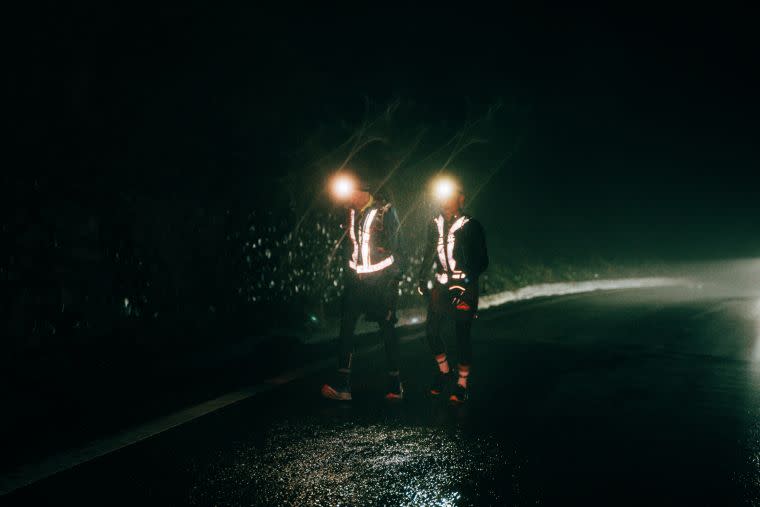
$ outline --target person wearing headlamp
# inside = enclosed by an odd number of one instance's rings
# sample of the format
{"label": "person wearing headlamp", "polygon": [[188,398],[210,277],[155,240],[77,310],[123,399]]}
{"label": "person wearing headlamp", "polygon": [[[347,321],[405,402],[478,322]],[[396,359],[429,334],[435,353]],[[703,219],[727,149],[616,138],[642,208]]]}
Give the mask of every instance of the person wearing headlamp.
{"label": "person wearing headlamp", "polygon": [[388,386],[385,397],[391,400],[402,400],[404,392],[399,370],[399,344],[395,329],[399,284],[401,280],[403,257],[400,251],[400,224],[396,210],[379,192],[373,192],[369,186],[349,175],[336,175],[331,183],[331,192],[334,200],[346,208],[346,218],[343,227],[346,232],[348,251],[348,261],[344,279],[345,288],[342,301],[338,353],[338,369],[336,379],[322,386],[321,394],[328,399],[348,401],[352,399],[350,379],[354,344],[353,339],[358,318],[363,314],[366,320],[377,322],[384,342],[388,372]]}
{"label": "person wearing headlamp", "polygon": [[[433,195],[439,207],[439,214],[431,221],[427,234],[423,261],[419,275],[418,293],[428,296],[428,305],[426,329],[427,340],[438,367],[430,391],[432,395],[438,396],[451,386],[450,401],[461,404],[468,399],[468,382],[472,357],[471,327],[477,311],[479,294],[479,276],[487,269],[489,261],[484,230],[480,223],[464,211],[464,194],[458,182],[452,178],[442,177],[433,182]],[[459,359],[457,380],[455,385],[442,335],[444,326],[449,316],[453,317],[458,346]],[[433,261],[436,265],[435,279],[432,283],[432,288],[428,289],[428,277]]]}

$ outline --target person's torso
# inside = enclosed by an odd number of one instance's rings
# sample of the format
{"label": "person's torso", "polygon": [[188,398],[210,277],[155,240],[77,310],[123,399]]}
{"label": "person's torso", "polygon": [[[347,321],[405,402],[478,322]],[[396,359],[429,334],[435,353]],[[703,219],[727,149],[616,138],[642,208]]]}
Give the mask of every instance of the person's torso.
{"label": "person's torso", "polygon": [[391,211],[391,203],[378,203],[370,206],[362,211],[349,209],[348,227],[350,246],[349,268],[358,274],[378,273],[391,267],[396,261],[391,250],[390,237],[396,231],[388,231],[385,227],[385,215]]}
{"label": "person's torso", "polygon": [[473,246],[468,238],[468,229],[471,225],[472,217],[464,214],[447,221],[441,214],[433,220],[437,234],[436,249],[436,258],[437,270],[436,279],[441,283],[448,283],[454,281],[466,281],[472,273],[468,273],[469,259],[473,254],[472,250]]}

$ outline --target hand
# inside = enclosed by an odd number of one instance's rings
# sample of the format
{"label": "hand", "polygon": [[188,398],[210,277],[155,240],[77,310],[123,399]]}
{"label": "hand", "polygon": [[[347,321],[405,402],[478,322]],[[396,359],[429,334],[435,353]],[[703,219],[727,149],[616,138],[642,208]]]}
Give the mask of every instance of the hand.
{"label": "hand", "polygon": [[449,295],[451,299],[452,304],[455,306],[463,300],[465,292],[466,290],[458,286],[453,286],[449,288]]}
{"label": "hand", "polygon": [[468,311],[472,308],[470,302],[468,301],[469,297],[466,289],[460,286],[454,286],[449,289],[449,293],[451,300],[451,304],[457,310],[464,311]]}

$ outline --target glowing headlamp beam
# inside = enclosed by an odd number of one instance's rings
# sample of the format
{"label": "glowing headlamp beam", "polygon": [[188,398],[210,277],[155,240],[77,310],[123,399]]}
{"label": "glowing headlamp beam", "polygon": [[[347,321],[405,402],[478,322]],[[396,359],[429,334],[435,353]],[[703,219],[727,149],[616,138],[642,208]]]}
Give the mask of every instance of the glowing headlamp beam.
{"label": "glowing headlamp beam", "polygon": [[332,182],[331,187],[332,194],[339,200],[344,200],[349,198],[355,187],[354,182],[347,176],[336,176]]}
{"label": "glowing headlamp beam", "polygon": [[450,198],[456,193],[457,189],[455,182],[448,178],[440,178],[434,182],[433,188],[433,192],[436,199],[442,201]]}

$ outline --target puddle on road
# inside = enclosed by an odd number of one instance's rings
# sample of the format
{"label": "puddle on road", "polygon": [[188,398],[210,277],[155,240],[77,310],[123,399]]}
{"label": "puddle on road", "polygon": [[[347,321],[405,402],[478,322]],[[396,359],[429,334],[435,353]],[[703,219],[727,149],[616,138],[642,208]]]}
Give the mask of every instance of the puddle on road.
{"label": "puddle on road", "polygon": [[520,494],[518,483],[520,465],[514,457],[503,452],[498,442],[464,435],[460,432],[421,426],[417,427],[376,424],[340,423],[330,426],[323,422],[283,423],[270,429],[261,442],[243,444],[220,455],[219,459],[204,470],[197,470],[199,478],[189,497],[190,503],[198,505],[363,505],[444,506],[512,503]]}

